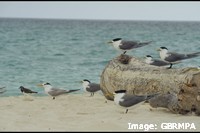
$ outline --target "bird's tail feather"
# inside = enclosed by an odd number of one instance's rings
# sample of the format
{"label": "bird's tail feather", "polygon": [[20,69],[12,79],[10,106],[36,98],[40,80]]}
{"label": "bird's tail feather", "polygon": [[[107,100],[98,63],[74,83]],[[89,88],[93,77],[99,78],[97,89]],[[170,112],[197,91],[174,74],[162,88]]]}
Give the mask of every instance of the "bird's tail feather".
{"label": "bird's tail feather", "polygon": [[195,57],[200,56],[200,52],[194,52],[196,53],[187,54],[188,59],[189,58],[191,58]]}
{"label": "bird's tail feather", "polygon": [[144,46],[149,44],[153,42],[154,41],[148,41],[146,42],[140,42],[139,45]]}
{"label": "bird's tail feather", "polygon": [[148,100],[160,94],[161,93],[157,93],[155,94],[147,95],[146,101],[147,100]]}
{"label": "bird's tail feather", "polygon": [[79,91],[81,89],[73,89],[75,90],[70,90],[65,93],[67,93],[76,92],[74,91]]}

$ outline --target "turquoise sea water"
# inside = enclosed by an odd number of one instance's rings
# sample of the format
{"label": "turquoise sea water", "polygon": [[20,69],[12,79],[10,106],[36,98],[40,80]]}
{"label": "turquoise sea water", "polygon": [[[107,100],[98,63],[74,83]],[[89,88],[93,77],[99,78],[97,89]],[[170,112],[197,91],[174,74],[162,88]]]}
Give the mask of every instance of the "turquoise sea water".
{"label": "turquoise sea water", "polygon": [[[43,89],[36,86],[38,83],[49,82],[54,86],[66,89],[80,89],[83,87],[77,82],[83,79],[88,79],[99,84],[101,73],[109,61],[121,53],[106,43],[111,40],[119,37],[128,40],[148,41],[153,40],[154,42],[147,46],[130,51],[127,54],[141,58],[148,54],[152,55],[155,58],[159,58],[158,52],[155,50],[161,46],[165,46],[171,51],[187,53],[200,51],[200,22],[181,22],[147,21],[122,21],[90,20],[62,20],[40,19],[12,19],[0,18],[0,87],[6,86],[7,91],[0,96],[9,96],[22,95],[18,88],[22,85],[23,86],[39,92],[39,95],[44,95]],[[200,66],[200,57],[199,57],[188,60],[186,60],[182,63],[174,66],[175,67]]]}

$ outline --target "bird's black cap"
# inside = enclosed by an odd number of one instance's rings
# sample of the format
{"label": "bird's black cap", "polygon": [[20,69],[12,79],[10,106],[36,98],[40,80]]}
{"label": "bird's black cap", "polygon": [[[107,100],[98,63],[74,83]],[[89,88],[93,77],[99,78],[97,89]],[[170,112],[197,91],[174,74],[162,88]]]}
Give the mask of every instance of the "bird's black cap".
{"label": "bird's black cap", "polygon": [[113,41],[118,41],[123,39],[121,38],[117,38],[113,39]]}
{"label": "bird's black cap", "polygon": [[150,55],[146,55],[146,57],[153,57]]}
{"label": "bird's black cap", "polygon": [[168,50],[166,47],[161,47],[159,48],[164,49]]}
{"label": "bird's black cap", "polygon": [[48,83],[43,84],[46,85],[51,85],[51,84],[47,82]]}
{"label": "bird's black cap", "polygon": [[90,84],[90,81],[86,79],[82,80],[84,81],[88,81]]}

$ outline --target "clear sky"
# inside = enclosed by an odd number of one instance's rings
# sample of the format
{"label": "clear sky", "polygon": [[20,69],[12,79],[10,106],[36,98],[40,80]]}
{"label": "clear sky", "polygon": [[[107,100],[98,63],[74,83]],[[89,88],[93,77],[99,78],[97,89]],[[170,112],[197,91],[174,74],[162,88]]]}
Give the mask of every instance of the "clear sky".
{"label": "clear sky", "polygon": [[191,2],[189,1],[175,1],[177,2],[169,1],[164,1],[166,2],[161,1],[157,2],[158,1],[141,1],[143,2],[135,1],[125,1],[127,2],[119,1],[112,1],[108,2],[104,1],[83,1],[85,2],[79,1],[74,2],[72,1],[42,1],[44,2],[37,1],[27,2],[29,1],[13,2],[4,2],[0,1],[0,17],[8,17],[31,18],[51,18],[74,19],[109,19],[114,20],[112,19],[123,20],[172,20],[176,21],[178,20],[183,21],[181,20],[192,21],[200,21],[200,2],[196,1]]}

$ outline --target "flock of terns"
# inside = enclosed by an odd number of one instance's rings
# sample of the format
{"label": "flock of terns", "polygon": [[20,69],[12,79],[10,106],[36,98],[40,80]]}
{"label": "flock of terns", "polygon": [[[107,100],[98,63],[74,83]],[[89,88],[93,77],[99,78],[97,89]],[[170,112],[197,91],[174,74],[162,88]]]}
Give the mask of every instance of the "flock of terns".
{"label": "flock of terns", "polygon": [[[161,47],[158,49],[160,56],[161,59],[153,59],[151,55],[146,55],[146,57],[145,62],[150,65],[158,66],[159,67],[169,65],[171,66],[168,68],[172,68],[172,65],[175,64],[180,63],[181,60],[189,59],[200,55],[200,52],[197,52],[188,54],[184,54],[172,52],[169,52],[167,48],[165,47]],[[152,98],[157,96],[159,94],[145,95],[141,95],[141,96],[126,94],[126,90],[120,89],[122,90],[118,90],[113,93],[114,98],[114,102],[118,105],[125,108],[126,109],[125,113],[127,113],[129,108],[130,108],[134,105],[135,105],[144,101],[147,101]],[[127,54],[125,53],[130,50],[148,45],[153,41],[143,42],[122,40],[121,38],[116,38],[111,41],[107,42],[110,44],[115,48],[123,52],[123,54]],[[53,87],[50,83],[46,82],[48,83],[38,84],[39,87],[43,87],[46,94],[50,96],[54,99],[58,96],[64,94],[70,93],[73,92],[78,91],[81,89],[66,90],[61,88]],[[88,92],[92,95],[89,96],[94,96],[94,93],[101,90],[100,85],[100,84],[95,83],[91,83],[89,80],[85,79],[81,81],[82,85],[84,91]],[[26,94],[39,93],[31,90],[22,86],[21,86],[18,88],[20,89],[22,93]],[[6,91],[4,86],[0,88],[0,93],[4,93]]]}
{"label": "flock of terns", "polygon": [[[170,65],[169,69],[170,68],[172,68],[172,65],[175,64],[180,63],[181,59],[182,60],[188,59],[196,57],[200,55],[200,52],[191,53],[189,54],[185,54],[173,52],[169,52],[167,47],[160,47],[160,48],[156,50],[160,52],[159,53],[161,59],[152,59],[154,58],[150,55],[146,55],[146,57],[145,62],[150,65],[159,66],[159,67],[162,66]],[[146,42],[130,41],[122,40],[122,38],[116,38],[111,41],[107,42],[112,45],[114,45],[112,46],[118,50],[123,51],[123,55],[124,54],[128,51],[133,49],[145,46],[150,44],[153,41]]]}

